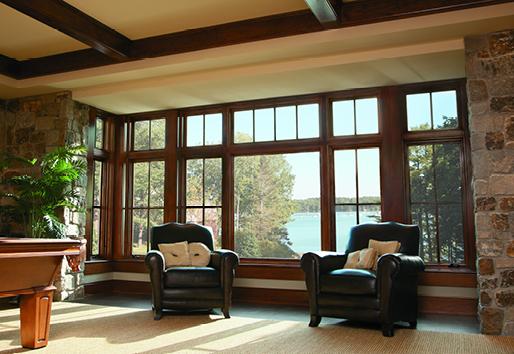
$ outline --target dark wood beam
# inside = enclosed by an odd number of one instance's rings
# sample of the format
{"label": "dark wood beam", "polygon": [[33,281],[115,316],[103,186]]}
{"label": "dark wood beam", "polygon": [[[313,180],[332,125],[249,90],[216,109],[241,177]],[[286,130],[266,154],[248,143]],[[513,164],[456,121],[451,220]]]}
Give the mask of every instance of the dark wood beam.
{"label": "dark wood beam", "polygon": [[124,59],[130,56],[130,47],[131,41],[124,36],[76,8],[61,0],[0,0],[6,5],[35,19],[68,35],[82,42],[104,54],[115,59]]}
{"label": "dark wood beam", "polygon": [[[183,53],[211,48],[315,32],[324,30],[323,26],[319,23],[310,10],[304,10],[208,27],[151,37],[132,41],[130,57],[120,60],[126,61]],[[344,9],[339,27],[348,27],[424,15],[510,2],[513,0],[404,0],[400,1],[378,0],[363,0],[348,3],[344,3]],[[119,63],[119,60],[105,56],[94,50],[87,49],[73,52],[26,60],[19,63],[19,78],[28,78]],[[29,3],[39,3],[35,1]],[[40,0],[44,2],[49,0]]]}
{"label": "dark wood beam", "polygon": [[329,29],[338,27],[340,22],[340,2],[338,1],[335,7],[331,0],[304,0],[316,18],[324,28]]}
{"label": "dark wood beam", "polygon": [[19,74],[20,64],[17,60],[11,58],[0,54],[0,74],[11,77],[12,78],[18,78]]}

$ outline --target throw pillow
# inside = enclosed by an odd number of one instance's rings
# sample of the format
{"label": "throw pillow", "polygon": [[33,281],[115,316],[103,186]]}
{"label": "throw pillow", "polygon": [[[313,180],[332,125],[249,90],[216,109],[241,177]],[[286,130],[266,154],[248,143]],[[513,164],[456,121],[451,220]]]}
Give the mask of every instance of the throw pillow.
{"label": "throw pillow", "polygon": [[172,243],[167,244],[163,243],[158,245],[159,249],[163,254],[165,259],[166,267],[181,266],[191,266],[191,259],[190,255],[187,241],[182,242]]}
{"label": "throw pillow", "polygon": [[206,245],[200,242],[194,243],[189,243],[189,252],[191,259],[191,265],[198,267],[203,267],[207,266],[210,262],[211,251]]}
{"label": "throw pillow", "polygon": [[375,249],[370,248],[366,248],[358,251],[353,252],[348,255],[347,260],[344,267],[346,269],[372,269],[375,262],[377,253]]}
{"label": "throw pillow", "polygon": [[390,253],[394,253],[398,252],[401,246],[401,243],[397,241],[380,241],[372,239],[370,239],[368,245],[369,248],[374,248],[377,252],[375,263],[373,269],[376,270],[377,268],[378,262],[378,258],[384,254]]}

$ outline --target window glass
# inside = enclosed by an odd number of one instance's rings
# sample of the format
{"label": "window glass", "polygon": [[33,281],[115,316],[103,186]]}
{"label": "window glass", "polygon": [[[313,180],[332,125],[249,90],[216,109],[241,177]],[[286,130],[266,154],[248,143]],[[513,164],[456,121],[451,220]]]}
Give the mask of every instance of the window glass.
{"label": "window glass", "polygon": [[332,116],[333,136],[342,136],[366,134],[376,134],[379,132],[378,111],[378,99],[375,97],[352,100],[344,100],[332,102]]}
{"label": "window glass", "polygon": [[134,124],[134,150],[148,150],[150,146],[150,120],[144,120],[142,121],[136,121]]}
{"label": "window glass", "polygon": [[410,131],[438,129],[451,129],[458,128],[457,98],[456,91],[446,91],[412,94],[406,96],[407,104],[407,113],[408,127]]}
{"label": "window glass", "polygon": [[151,144],[150,149],[161,149],[165,148],[166,128],[166,119],[156,119],[150,121],[151,127]]}
{"label": "window glass", "polygon": [[455,91],[443,91],[441,92],[433,92],[432,95],[433,119],[434,125],[434,129],[443,129],[456,128],[458,127],[457,100]]}
{"label": "window glass", "polygon": [[274,140],[274,108],[267,108],[265,109],[259,109],[255,110],[255,142],[270,141]]}
{"label": "window glass", "polygon": [[420,246],[420,255],[426,263],[464,264],[464,246],[462,196],[460,145],[455,143],[439,144],[413,145],[408,148],[409,165],[411,213],[412,221],[420,226],[421,233]]}
{"label": "window glass", "polygon": [[296,106],[287,106],[285,107],[277,107],[275,113],[276,111],[276,140],[289,140],[296,139]]}
{"label": "window glass", "polygon": [[236,251],[242,257],[291,258],[299,258],[304,252],[321,249],[320,198],[320,176],[319,153],[315,152],[304,153],[246,156],[239,156],[234,158],[234,237]]}
{"label": "window glass", "polygon": [[203,225],[210,229],[213,235],[215,248],[221,248],[222,244],[222,158],[207,158],[205,159],[191,159],[186,161],[186,221]]}
{"label": "window glass", "polygon": [[203,115],[197,115],[193,116],[187,116],[187,146],[199,146],[203,145],[203,134],[204,136],[203,127]]}
{"label": "window glass", "polygon": [[253,110],[247,110],[245,111],[238,111],[234,113],[234,142],[238,143],[253,142]]}
{"label": "window glass", "polygon": [[306,105],[298,105],[298,139],[312,138],[319,137],[319,104],[308,104]]}
{"label": "window glass", "polygon": [[370,222],[379,222],[381,218],[380,166],[379,148],[367,148],[363,149],[338,150],[334,152],[335,191],[336,195],[335,203],[336,217],[336,247],[337,251],[345,252],[348,241],[350,228],[358,224]]}
{"label": "window glass", "polygon": [[355,101],[356,117],[356,134],[374,134],[378,133],[378,103],[377,98],[367,98],[365,99],[358,99]]}
{"label": "window glass", "polygon": [[332,103],[333,121],[333,135],[336,136],[353,135],[355,132],[354,109],[354,100],[345,100],[343,101],[336,101]]}
{"label": "window glass", "polygon": [[149,168],[149,164],[150,163],[146,162],[133,163],[133,207],[148,207],[148,188]]}
{"label": "window glass", "polygon": [[98,149],[103,149],[104,147],[104,120],[98,117],[95,121],[95,147]]}
{"label": "window glass", "polygon": [[221,113],[216,113],[214,114],[209,114],[205,115],[205,145],[217,145],[222,143],[222,130],[223,126],[222,117],[223,117]]}

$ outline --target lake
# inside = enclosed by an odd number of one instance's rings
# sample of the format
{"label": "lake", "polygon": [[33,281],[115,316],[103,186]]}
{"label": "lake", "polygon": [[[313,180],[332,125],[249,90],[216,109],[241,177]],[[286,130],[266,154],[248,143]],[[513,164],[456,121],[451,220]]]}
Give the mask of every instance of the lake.
{"label": "lake", "polygon": [[[300,254],[310,251],[317,251],[321,249],[321,220],[320,213],[296,213],[292,215],[292,219],[286,226],[289,235],[289,239],[292,243],[291,249]],[[356,214],[353,212],[336,212],[336,233],[337,251],[345,251],[346,245],[348,241],[348,235],[350,228],[356,224]],[[376,218],[377,212],[360,212],[360,223],[372,222],[376,222]]]}

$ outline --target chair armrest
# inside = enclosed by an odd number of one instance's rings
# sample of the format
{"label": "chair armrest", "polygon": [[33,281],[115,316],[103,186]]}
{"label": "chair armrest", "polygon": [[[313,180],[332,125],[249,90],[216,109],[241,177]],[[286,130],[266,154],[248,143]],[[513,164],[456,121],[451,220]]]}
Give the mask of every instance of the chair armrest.
{"label": "chair armrest", "polygon": [[210,266],[216,269],[220,272],[222,287],[232,287],[235,269],[236,269],[239,263],[239,257],[235,252],[228,250],[222,249],[212,251],[211,255]]}
{"label": "chair armrest", "polygon": [[415,275],[419,272],[423,271],[425,267],[423,260],[418,256],[413,256],[407,255],[400,253],[395,253],[393,254],[386,254],[382,256],[378,259],[377,271],[377,275],[381,278],[381,274],[387,275],[392,278],[393,277],[401,275]]}
{"label": "chair armrest", "polygon": [[310,297],[314,298],[314,294],[319,294],[319,278],[321,274],[325,274],[335,269],[342,268],[346,262],[347,256],[348,255],[335,252],[319,251],[321,252],[308,252],[303,255],[300,262],[302,270],[304,271],[306,284]]}
{"label": "chair armrest", "polygon": [[155,311],[159,311],[162,307],[163,276],[165,269],[165,262],[164,255],[160,251],[154,250],[150,250],[147,254],[145,258],[145,263],[149,271],[150,278],[151,282],[152,292],[152,300]]}

